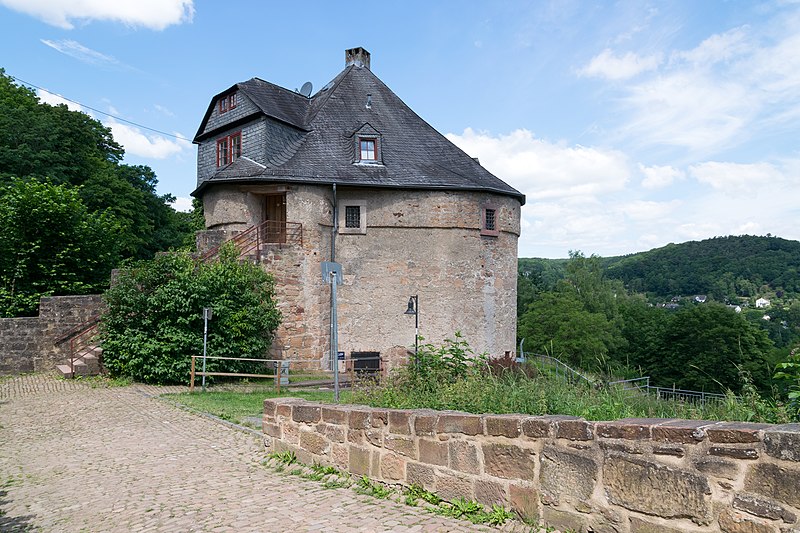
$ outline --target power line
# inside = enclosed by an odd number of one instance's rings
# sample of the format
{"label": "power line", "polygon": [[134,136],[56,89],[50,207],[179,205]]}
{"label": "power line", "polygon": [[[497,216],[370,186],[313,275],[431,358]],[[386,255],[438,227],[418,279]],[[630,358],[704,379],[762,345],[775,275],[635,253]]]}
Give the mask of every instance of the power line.
{"label": "power line", "polygon": [[39,90],[58,97],[64,100],[78,105],[82,107],[107,116],[119,121],[127,123],[135,126],[144,129],[181,140],[191,142],[192,140],[181,136],[169,133],[134,122],[84,104],[75,100],[70,99],[26,81],[12,75],[8,75],[14,80],[21,83],[35,88]]}

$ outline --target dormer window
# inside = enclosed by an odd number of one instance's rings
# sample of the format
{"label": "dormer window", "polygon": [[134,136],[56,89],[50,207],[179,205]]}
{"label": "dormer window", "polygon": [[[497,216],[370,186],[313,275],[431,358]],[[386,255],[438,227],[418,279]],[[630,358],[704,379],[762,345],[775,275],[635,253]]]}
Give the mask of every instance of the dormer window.
{"label": "dormer window", "polygon": [[240,131],[217,140],[217,167],[225,166],[241,156],[242,142]]}
{"label": "dormer window", "polygon": [[378,143],[376,138],[367,138],[359,137],[359,161],[364,162],[378,162]]}
{"label": "dormer window", "polygon": [[235,92],[231,94],[220,98],[219,103],[219,112],[224,113],[236,107],[237,103],[237,97]]}

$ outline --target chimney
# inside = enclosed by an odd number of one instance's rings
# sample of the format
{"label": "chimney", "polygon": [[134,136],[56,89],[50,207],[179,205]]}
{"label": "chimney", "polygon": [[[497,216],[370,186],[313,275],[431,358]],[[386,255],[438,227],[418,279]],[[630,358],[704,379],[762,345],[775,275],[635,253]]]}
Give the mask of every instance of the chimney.
{"label": "chimney", "polygon": [[355,48],[352,48],[345,51],[345,59],[346,65],[344,66],[354,65],[358,67],[364,67],[370,70],[370,53],[362,47]]}

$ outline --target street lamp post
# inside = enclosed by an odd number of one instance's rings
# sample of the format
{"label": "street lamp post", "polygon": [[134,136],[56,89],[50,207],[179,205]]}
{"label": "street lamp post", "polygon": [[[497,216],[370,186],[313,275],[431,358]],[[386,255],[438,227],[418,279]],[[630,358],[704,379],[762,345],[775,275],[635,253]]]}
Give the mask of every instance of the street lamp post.
{"label": "street lamp post", "polygon": [[419,331],[419,304],[418,295],[409,296],[408,307],[404,314],[409,315],[415,315],[415,349],[414,356],[415,364],[419,363],[418,362],[418,353]]}

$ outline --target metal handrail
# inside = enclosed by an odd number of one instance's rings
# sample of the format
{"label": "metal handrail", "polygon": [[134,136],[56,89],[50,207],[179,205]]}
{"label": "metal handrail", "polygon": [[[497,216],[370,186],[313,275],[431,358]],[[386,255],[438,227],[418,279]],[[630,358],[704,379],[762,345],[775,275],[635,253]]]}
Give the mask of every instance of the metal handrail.
{"label": "metal handrail", "polygon": [[54,345],[58,346],[59,345],[82,333],[86,330],[99,323],[101,319],[101,314],[95,314],[86,321],[72,328],[54,340]]}
{"label": "metal handrail", "polygon": [[546,355],[532,354],[527,356],[535,359],[542,363],[555,365],[557,377],[562,372],[568,379],[575,378],[586,381],[586,382],[591,384],[592,380],[583,374],[572,368],[556,358]]}
{"label": "metal handrail", "polygon": [[233,243],[238,252],[240,257],[246,255],[255,250],[257,258],[261,259],[261,244],[277,244],[281,246],[285,244],[292,245],[296,244],[303,245],[303,232],[302,223],[296,222],[282,222],[269,220],[257,225],[252,226],[228,239],[224,243],[209,250],[199,257],[201,261],[209,261],[217,256],[222,246],[228,243]]}

